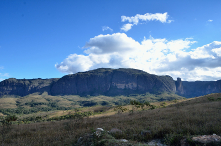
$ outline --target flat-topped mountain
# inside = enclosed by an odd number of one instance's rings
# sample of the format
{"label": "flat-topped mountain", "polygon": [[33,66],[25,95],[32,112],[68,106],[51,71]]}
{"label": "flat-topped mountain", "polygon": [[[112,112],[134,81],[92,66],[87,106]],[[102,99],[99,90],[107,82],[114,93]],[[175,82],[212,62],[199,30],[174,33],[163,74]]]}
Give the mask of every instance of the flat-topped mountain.
{"label": "flat-topped mountain", "polygon": [[106,95],[111,96],[120,95],[143,94],[148,92],[152,94],[156,94],[166,92],[171,93],[175,93],[184,97],[191,97],[200,96],[212,93],[217,93],[221,92],[221,80],[215,81],[198,81],[194,82],[182,81],[179,77],[176,82],[169,75],[163,76],[159,76],[135,69],[123,68],[118,69],[102,68],[97,69],[85,72],[81,72],[74,74],[66,75],[61,78],[45,79],[19,79],[11,78],[0,82],[0,96],[6,95],[10,95],[25,96],[37,92],[41,93],[46,92],[50,95],[81,95],[79,96],[92,95],[94,96],[99,95]]}
{"label": "flat-topped mountain", "polygon": [[78,95],[120,95],[139,94],[149,92],[149,93],[168,92],[175,92],[176,90],[175,82],[173,80],[170,76],[159,76],[147,73],[143,71],[134,69],[116,69],[103,68],[94,70],[90,71],[84,72],[64,76],[55,83],[53,85],[51,89],[51,95],[65,95],[67,94]]}
{"label": "flat-topped mountain", "polygon": [[176,88],[175,83],[172,78],[173,77],[167,76],[159,76],[147,73],[143,71],[134,69],[119,69],[101,68],[99,69],[93,70],[85,72],[80,72],[75,74],[67,75],[59,79],[17,79],[11,78],[0,82],[0,96],[5,95],[13,95],[24,96],[36,92],[47,92],[51,95],[100,95],[122,95],[137,94],[149,92],[149,93],[170,92],[174,92],[175,94]]}
{"label": "flat-topped mountain", "polygon": [[181,81],[181,78],[177,78],[177,81],[175,81],[176,85],[176,93],[181,96],[186,97],[188,98],[201,96],[213,93],[221,93],[221,80],[213,81],[196,81],[192,82],[186,81]]}

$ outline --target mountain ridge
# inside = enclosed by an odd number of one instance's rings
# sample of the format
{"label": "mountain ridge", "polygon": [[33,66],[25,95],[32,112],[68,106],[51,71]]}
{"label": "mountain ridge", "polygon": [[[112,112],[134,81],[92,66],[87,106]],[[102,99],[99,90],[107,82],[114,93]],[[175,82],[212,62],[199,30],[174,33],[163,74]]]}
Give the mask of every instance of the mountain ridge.
{"label": "mountain ridge", "polygon": [[177,78],[177,81],[174,81],[173,78],[167,75],[163,76],[154,75],[141,70],[126,68],[113,69],[109,68],[100,68],[84,72],[79,72],[75,74],[66,75],[60,78],[42,79],[41,78],[35,79],[20,79],[10,78],[0,82],[0,97],[6,95],[10,95],[25,96],[37,92],[43,93],[44,92],[48,92],[49,95],[76,95],[85,96],[90,95],[94,96],[101,95],[115,96],[120,95],[143,94],[148,92],[152,94],[156,94],[166,92],[171,93],[175,93],[181,96],[189,98],[208,94],[221,92],[221,80],[215,81],[198,81],[194,82],[182,81],[181,78]]}
{"label": "mountain ridge", "polygon": [[[52,90],[52,95],[56,95],[60,94],[61,95],[64,93],[68,94],[87,95],[87,94],[92,95],[100,95],[98,94],[107,95],[123,95],[144,93],[148,92],[152,93],[159,92],[175,92],[175,85],[171,77],[167,76],[159,76],[147,73],[143,71],[134,69],[127,69],[123,68],[117,69],[102,68],[94,70],[91,71],[78,73],[70,75],[65,76],[60,79],[53,85]],[[60,91],[61,88],[64,92]]]}

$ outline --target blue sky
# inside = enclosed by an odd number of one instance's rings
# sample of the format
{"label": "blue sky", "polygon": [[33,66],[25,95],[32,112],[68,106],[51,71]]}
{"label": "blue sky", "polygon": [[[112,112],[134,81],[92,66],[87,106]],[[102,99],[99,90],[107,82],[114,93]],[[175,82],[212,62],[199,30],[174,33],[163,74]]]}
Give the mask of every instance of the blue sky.
{"label": "blue sky", "polygon": [[193,80],[217,80],[221,79],[221,9],[221,0],[187,0],[183,1],[171,0],[154,0],[150,1],[144,0],[67,0],[63,1],[59,0],[32,0],[26,1],[0,0],[0,80],[11,78],[25,79],[36,78],[59,78],[67,74],[95,69],[100,67],[117,68],[133,68],[140,69],[152,74],[163,75],[170,75],[175,79],[180,76],[183,80],[195,81]]}

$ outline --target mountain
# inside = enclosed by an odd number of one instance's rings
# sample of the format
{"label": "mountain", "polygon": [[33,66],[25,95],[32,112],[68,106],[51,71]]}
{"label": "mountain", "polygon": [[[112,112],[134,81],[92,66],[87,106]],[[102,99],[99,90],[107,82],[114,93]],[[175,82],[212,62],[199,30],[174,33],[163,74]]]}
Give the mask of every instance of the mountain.
{"label": "mountain", "polygon": [[42,78],[34,79],[20,79],[10,78],[1,82],[0,83],[0,96],[6,95],[10,95],[25,96],[29,94],[31,94],[37,92],[41,92],[43,93],[45,91],[49,93],[50,94],[51,85],[58,80],[58,78],[50,79],[40,79]]}
{"label": "mountain", "polygon": [[197,81],[193,82],[183,81],[178,77],[176,82],[169,75],[163,76],[159,76],[135,69],[123,68],[118,69],[102,68],[97,69],[85,72],[81,72],[64,76],[62,78],[42,79],[19,79],[11,78],[0,82],[0,96],[8,95],[25,96],[37,92],[41,93],[46,92],[50,95],[78,95],[83,96],[90,95],[94,96],[101,95],[114,96],[121,95],[140,94],[144,94],[148,92],[152,94],[156,94],[166,92],[171,93],[175,93],[181,96],[189,98],[192,97],[200,96],[212,93],[217,93],[221,92],[221,80],[215,81]]}
{"label": "mountain", "polygon": [[175,93],[176,89],[175,83],[171,76],[159,76],[147,73],[143,71],[134,69],[119,69],[102,68],[98,69],[85,72],[80,72],[75,74],[67,75],[59,79],[17,79],[11,78],[0,82],[0,96],[5,95],[13,95],[24,96],[36,92],[48,92],[49,95],[79,95],[83,96],[88,95],[107,95],[112,96],[119,95],[140,94],[148,92],[151,93],[171,92]]}
{"label": "mountain", "polygon": [[176,90],[175,84],[173,80],[170,76],[159,76],[147,73],[143,71],[134,69],[116,69],[103,68],[94,70],[65,76],[60,79],[55,83],[53,85],[51,89],[51,94],[54,95],[83,95],[118,95],[139,94],[148,92],[152,93],[163,92],[175,92]]}
{"label": "mountain", "polygon": [[221,91],[221,80],[213,81],[197,81],[193,82],[185,81],[181,81],[181,78],[177,78],[177,81],[175,81],[176,87],[176,93],[181,96],[186,97],[188,98],[201,96],[213,93],[220,93]]}

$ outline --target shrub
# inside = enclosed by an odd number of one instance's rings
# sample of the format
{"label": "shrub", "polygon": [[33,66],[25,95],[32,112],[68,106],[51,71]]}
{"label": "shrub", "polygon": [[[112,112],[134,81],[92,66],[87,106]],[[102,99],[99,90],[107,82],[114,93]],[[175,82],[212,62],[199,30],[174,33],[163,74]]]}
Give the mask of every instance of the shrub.
{"label": "shrub", "polygon": [[164,137],[165,144],[172,146],[175,146],[180,145],[180,141],[183,139],[183,135],[181,134],[166,134],[165,139]]}
{"label": "shrub", "polygon": [[209,101],[215,101],[215,98],[213,97],[207,97]]}

